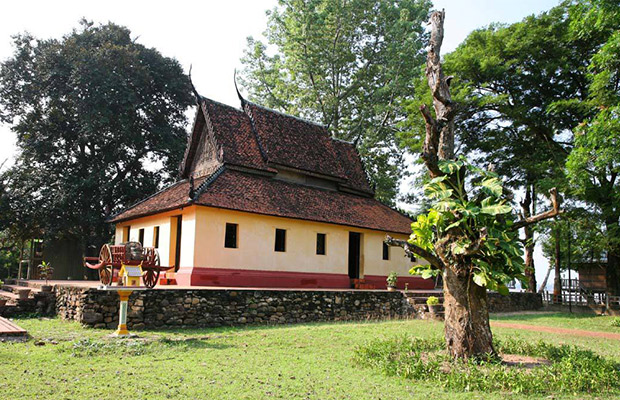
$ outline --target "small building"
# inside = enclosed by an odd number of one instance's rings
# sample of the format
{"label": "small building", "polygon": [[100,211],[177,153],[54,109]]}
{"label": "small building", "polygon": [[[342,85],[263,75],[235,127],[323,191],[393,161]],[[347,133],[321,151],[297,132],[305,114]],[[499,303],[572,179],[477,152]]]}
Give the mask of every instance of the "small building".
{"label": "small building", "polygon": [[180,171],[179,181],[112,217],[110,221],[116,224],[116,244],[133,240],[157,248],[163,265],[174,266],[178,285],[313,288],[350,288],[355,281],[385,289],[387,275],[392,271],[399,273],[398,287],[433,288],[434,282],[409,275],[408,271],[416,261],[406,257],[403,249],[383,244],[386,233],[403,240],[409,236],[411,219],[376,200],[359,155],[354,144],[332,138],[325,126],[271,110],[241,98],[241,110],[199,96],[197,112]]}

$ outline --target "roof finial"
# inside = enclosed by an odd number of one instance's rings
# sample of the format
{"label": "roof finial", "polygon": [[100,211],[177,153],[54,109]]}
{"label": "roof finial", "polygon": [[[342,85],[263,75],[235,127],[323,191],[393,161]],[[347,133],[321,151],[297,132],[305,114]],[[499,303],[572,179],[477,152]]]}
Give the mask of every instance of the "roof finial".
{"label": "roof finial", "polygon": [[237,94],[241,102],[242,108],[245,103],[245,99],[244,99],[239,90],[237,84],[237,78],[236,80],[237,72],[235,67],[234,72],[234,83]]}
{"label": "roof finial", "polygon": [[202,98],[197,91],[193,83],[191,76],[192,69],[192,65],[190,63],[189,74],[189,78],[190,84],[195,95],[197,104],[201,105]]}

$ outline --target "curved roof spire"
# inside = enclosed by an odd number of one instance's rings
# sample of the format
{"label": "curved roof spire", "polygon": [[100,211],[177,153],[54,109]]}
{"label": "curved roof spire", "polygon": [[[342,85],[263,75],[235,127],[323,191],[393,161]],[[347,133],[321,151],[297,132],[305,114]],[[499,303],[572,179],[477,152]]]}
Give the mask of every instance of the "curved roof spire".
{"label": "curved roof spire", "polygon": [[234,74],[234,81],[235,89],[239,99],[240,99],[242,107],[242,109],[245,103],[245,100],[241,94],[238,88],[236,76],[237,76],[237,72],[235,67]]}
{"label": "curved roof spire", "polygon": [[193,83],[191,76],[192,69],[192,65],[190,63],[189,74],[188,73],[189,77],[190,84],[194,93],[196,100],[197,104],[201,105],[202,98],[197,91]]}

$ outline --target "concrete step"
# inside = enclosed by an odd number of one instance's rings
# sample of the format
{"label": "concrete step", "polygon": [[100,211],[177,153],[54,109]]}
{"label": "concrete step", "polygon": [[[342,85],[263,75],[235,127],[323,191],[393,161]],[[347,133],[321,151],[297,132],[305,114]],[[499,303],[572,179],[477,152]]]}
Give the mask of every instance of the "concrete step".
{"label": "concrete step", "polygon": [[18,291],[23,290],[30,289],[31,291],[30,293],[31,297],[34,293],[37,293],[41,292],[41,289],[37,287],[24,286],[17,284],[15,284],[7,285],[6,284],[2,286],[2,290],[11,292],[17,294]]}

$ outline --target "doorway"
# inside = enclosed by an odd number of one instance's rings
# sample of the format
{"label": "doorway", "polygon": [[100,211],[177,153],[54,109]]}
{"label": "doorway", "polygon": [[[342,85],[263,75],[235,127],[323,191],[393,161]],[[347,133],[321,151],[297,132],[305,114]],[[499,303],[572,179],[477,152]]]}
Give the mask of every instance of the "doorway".
{"label": "doorway", "polygon": [[174,265],[174,271],[177,272],[180,266],[181,252],[181,246],[182,224],[182,216],[180,215],[178,216],[171,217],[170,224],[170,254],[169,265]]}
{"label": "doorway", "polygon": [[361,239],[361,234],[356,232],[349,232],[349,242],[348,265],[348,274],[350,279],[359,279],[360,275],[360,261]]}

